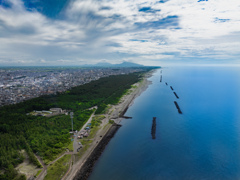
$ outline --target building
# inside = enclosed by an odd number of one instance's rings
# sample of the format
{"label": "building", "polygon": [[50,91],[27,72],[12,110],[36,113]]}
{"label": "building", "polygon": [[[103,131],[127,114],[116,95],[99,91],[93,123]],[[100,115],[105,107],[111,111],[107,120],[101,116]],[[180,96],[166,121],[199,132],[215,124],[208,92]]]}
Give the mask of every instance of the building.
{"label": "building", "polygon": [[54,113],[62,113],[62,109],[60,108],[51,108],[50,111],[52,111]]}

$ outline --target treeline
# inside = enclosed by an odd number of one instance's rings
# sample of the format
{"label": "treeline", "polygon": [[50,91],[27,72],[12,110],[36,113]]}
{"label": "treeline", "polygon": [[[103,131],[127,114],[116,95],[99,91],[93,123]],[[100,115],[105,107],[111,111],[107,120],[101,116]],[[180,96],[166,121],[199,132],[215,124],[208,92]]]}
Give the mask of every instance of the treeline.
{"label": "treeline", "polygon": [[[71,123],[69,115],[61,115],[49,117],[34,116],[23,114],[12,113],[10,112],[3,115],[1,119],[0,130],[1,130],[0,137],[0,163],[1,171],[5,173],[0,174],[0,179],[13,179],[11,174],[16,174],[12,167],[16,167],[19,163],[23,162],[24,158],[20,151],[23,149],[25,149],[29,157],[30,161],[34,164],[39,167],[41,166],[38,161],[34,155],[34,153],[38,155],[42,158],[45,163],[47,163],[53,160],[61,153],[66,149],[70,142],[70,136],[69,132],[71,129]],[[76,111],[74,118],[74,129],[79,129],[90,116],[94,110],[86,110],[84,111]]]}
{"label": "treeline", "polygon": [[[98,106],[98,109],[96,113],[101,114],[108,104],[114,104],[118,102],[121,97],[126,91],[127,89],[131,88],[131,85],[137,82],[138,82],[141,77],[141,73],[131,73],[133,74],[123,75],[119,75],[102,78],[96,81],[93,81],[87,84],[80,86],[72,88],[71,91],[67,91],[66,93],[62,94],[57,97],[57,102],[56,106],[62,107],[64,108],[71,107],[71,109],[81,109],[81,110],[89,108],[93,106]],[[54,97],[48,99],[50,104],[54,102]]]}
{"label": "treeline", "polygon": [[63,152],[70,142],[71,121],[69,115],[59,115],[50,117],[34,116],[28,115],[26,114],[34,110],[47,110],[53,107],[58,107],[74,112],[74,129],[79,130],[87,120],[93,112],[95,110],[86,110],[91,107],[98,106],[97,113],[102,113],[107,104],[113,104],[117,103],[122,95],[135,83],[141,79],[142,73],[131,73],[133,74],[111,76],[97,80],[81,86],[75,87],[64,93],[54,95],[44,96],[25,101],[14,105],[5,106],[0,108],[0,179],[23,179],[24,176],[19,175],[14,168],[25,159],[21,151],[21,150],[25,149],[34,165],[41,166],[33,154],[38,155],[47,163],[53,160],[62,152]]}

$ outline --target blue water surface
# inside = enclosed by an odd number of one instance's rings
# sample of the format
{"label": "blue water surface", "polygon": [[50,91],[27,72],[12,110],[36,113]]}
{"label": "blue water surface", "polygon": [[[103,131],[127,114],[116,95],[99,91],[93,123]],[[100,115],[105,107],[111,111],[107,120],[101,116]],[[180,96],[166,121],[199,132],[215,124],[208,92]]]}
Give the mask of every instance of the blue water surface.
{"label": "blue water surface", "polygon": [[[195,180],[202,179],[207,180],[217,179],[215,180],[227,179],[231,180],[240,179],[240,68],[236,67],[180,67],[170,68],[171,67],[162,69],[162,83],[160,83],[160,75],[161,70],[157,70],[151,78],[149,78],[152,82],[148,89],[135,99],[134,103],[128,110],[126,114],[134,119],[127,119],[122,121],[122,126],[115,135],[108,145],[96,164],[94,170],[89,179],[94,180],[137,180],[146,179],[157,180],[161,179],[168,180],[182,179],[186,180],[190,179]],[[152,117],[157,117],[156,140],[151,139]],[[183,113],[179,114],[173,102],[177,101]],[[177,93],[179,99],[176,98],[173,92]],[[171,85],[175,91],[170,90]],[[164,83],[167,82],[168,86]]]}

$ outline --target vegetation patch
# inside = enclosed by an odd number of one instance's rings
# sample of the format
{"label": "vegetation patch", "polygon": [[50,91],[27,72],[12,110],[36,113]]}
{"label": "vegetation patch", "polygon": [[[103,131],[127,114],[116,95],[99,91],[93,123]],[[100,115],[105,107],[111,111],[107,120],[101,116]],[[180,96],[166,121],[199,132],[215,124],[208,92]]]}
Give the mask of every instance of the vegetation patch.
{"label": "vegetation patch", "polygon": [[42,168],[41,170],[39,170],[35,176],[36,177],[40,176],[38,175],[42,172]]}
{"label": "vegetation patch", "polygon": [[22,174],[22,178],[21,176],[22,179],[24,175],[25,176],[28,178],[32,177],[38,172],[39,168],[30,161],[30,157],[29,156],[25,150],[22,150],[21,153],[23,154],[24,158],[25,158],[23,162],[16,167],[16,170]]}
{"label": "vegetation patch", "polygon": [[102,120],[106,117],[103,115],[95,115],[92,119],[91,123],[91,127],[99,126],[102,122]]}
{"label": "vegetation patch", "polygon": [[73,142],[75,141],[71,141],[66,148],[70,151],[73,151],[74,150],[73,146]]}
{"label": "vegetation patch", "polygon": [[114,120],[109,120],[110,125],[111,124],[114,124]]}
{"label": "vegetation patch", "polygon": [[132,85],[131,88],[135,89],[135,88],[139,87],[136,85]]}
{"label": "vegetation patch", "polygon": [[55,164],[50,165],[47,170],[47,174],[44,179],[45,180],[58,180],[62,178],[68,170],[70,166],[71,155],[67,154],[68,155],[65,155],[54,163]]}
{"label": "vegetation patch", "polygon": [[[132,84],[134,84],[140,80],[142,76],[142,73],[130,73],[132,74],[110,76],[79,86],[73,88],[64,93],[58,93],[55,95],[47,95],[32,99],[16,104],[4,106],[0,108],[0,172],[0,179],[11,180],[19,176],[15,168],[19,164],[23,162],[24,158],[20,151],[20,150],[25,149],[29,156],[30,161],[37,166],[40,166],[34,155],[37,154],[47,163],[53,160],[66,150],[66,147],[71,146],[70,136],[71,126],[71,120],[69,115],[59,115],[48,117],[27,115],[27,113],[35,111],[47,110],[51,108],[60,108],[75,112],[74,113],[73,124],[74,125],[73,129],[78,130],[83,126],[95,110],[86,110],[94,106],[99,106],[95,113],[96,114],[102,114],[108,105],[109,104],[117,104],[122,96],[126,91],[126,89],[130,89]],[[101,120],[97,119],[95,121],[95,126],[99,125]],[[151,70],[151,68],[145,70],[147,71]]]}
{"label": "vegetation patch", "polygon": [[109,104],[108,104],[102,113],[103,114],[108,114],[112,106]]}
{"label": "vegetation patch", "polygon": [[88,138],[90,139],[94,138],[97,132],[100,128],[100,126],[96,126],[91,129],[91,130]]}
{"label": "vegetation patch", "polygon": [[83,154],[87,151],[90,146],[92,142],[92,141],[87,143],[82,147],[84,148],[81,148],[79,152],[75,157],[76,161],[81,158]]}
{"label": "vegetation patch", "polygon": [[81,139],[80,141],[82,145],[87,145],[92,143],[92,140],[86,139]]}

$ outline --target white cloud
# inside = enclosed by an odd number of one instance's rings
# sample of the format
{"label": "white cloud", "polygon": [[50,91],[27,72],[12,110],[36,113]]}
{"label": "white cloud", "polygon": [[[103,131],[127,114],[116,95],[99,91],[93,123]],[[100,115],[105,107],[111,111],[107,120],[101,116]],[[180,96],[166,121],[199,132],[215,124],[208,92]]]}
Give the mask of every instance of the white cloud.
{"label": "white cloud", "polygon": [[[137,62],[139,61],[145,64],[151,60],[167,59],[165,60],[186,58],[190,57],[220,59],[237,59],[240,53],[238,48],[240,44],[240,0],[234,0],[230,2],[222,0],[201,1],[203,2],[188,0],[183,1],[175,0],[170,0],[165,3],[160,3],[156,0],[134,0],[130,1],[124,0],[104,0],[100,1],[94,0],[78,0],[72,1],[63,13],[65,18],[59,19],[51,19],[36,11],[27,11],[21,0],[11,0],[12,8],[5,8],[0,5],[0,58],[2,63],[8,63],[3,59],[9,59],[11,64],[17,63],[40,62],[39,59],[43,60],[47,63],[54,64],[55,62],[68,63],[72,62],[84,63],[83,60],[96,62],[100,59],[107,59],[110,61],[115,62],[126,59]],[[138,11],[145,6],[155,10],[147,13]]]}
{"label": "white cloud", "polygon": [[40,59],[41,64],[42,63],[46,63],[46,60],[42,59]]}

